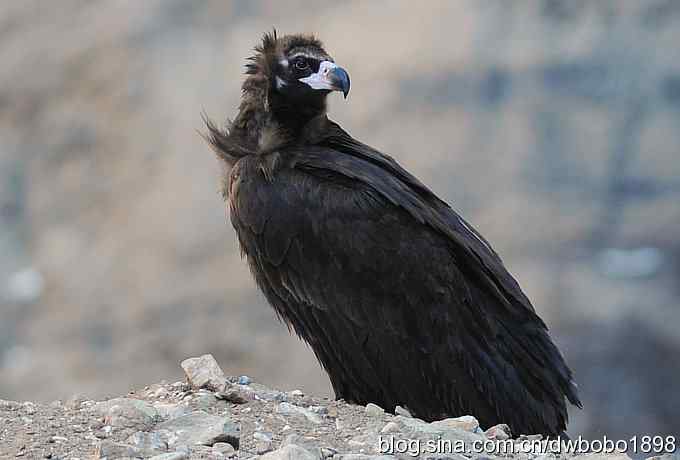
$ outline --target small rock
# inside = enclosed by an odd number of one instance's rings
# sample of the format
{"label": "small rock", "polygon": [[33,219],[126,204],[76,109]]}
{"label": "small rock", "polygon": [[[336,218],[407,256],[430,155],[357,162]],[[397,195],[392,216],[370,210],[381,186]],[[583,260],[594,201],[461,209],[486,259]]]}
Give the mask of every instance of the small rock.
{"label": "small rock", "polygon": [[87,398],[80,394],[74,394],[64,403],[65,407],[72,410],[78,410],[80,409],[82,404],[87,400]]}
{"label": "small rock", "polygon": [[304,395],[304,394],[301,390],[297,389],[290,392],[291,396],[299,397],[303,397]]}
{"label": "small rock", "polygon": [[226,407],[226,402],[217,398],[216,393],[208,392],[200,392],[192,399],[191,406],[195,408],[206,411],[214,407]]}
{"label": "small rock", "polygon": [[[395,460],[396,457],[389,455],[378,455],[356,454],[346,454],[333,457],[333,460],[391,460]],[[436,459],[439,460],[448,460],[448,457],[441,457],[437,456]]]}
{"label": "small rock", "polygon": [[115,427],[126,428],[136,428],[143,431],[151,428],[161,418],[155,408],[145,401],[129,398],[116,398],[111,400],[98,403],[95,409],[104,416],[104,422],[108,425]]}
{"label": "small rock", "polygon": [[202,411],[197,411],[162,423],[157,426],[157,430],[165,430],[175,434],[167,443],[171,446],[177,444],[193,445],[198,444],[207,446],[211,446],[218,442],[226,442],[232,445],[237,450],[239,446],[240,432],[240,426],[226,417],[222,417],[208,414]]}
{"label": "small rock", "polygon": [[431,427],[446,429],[459,429],[470,432],[477,432],[479,429],[479,423],[474,416],[465,415],[467,416],[463,416],[455,418],[449,418],[442,420],[437,421],[430,423]]}
{"label": "small rock", "polygon": [[195,389],[206,388],[215,391],[219,391],[223,389],[226,382],[226,378],[222,370],[212,355],[208,354],[202,356],[188,359],[182,361],[181,365],[191,386]]}
{"label": "small rock", "polygon": [[143,457],[142,453],[137,449],[132,446],[126,444],[107,441],[103,441],[98,444],[95,450],[94,458],[97,460],[104,460],[126,458],[138,458]]}
{"label": "small rock", "polygon": [[381,433],[392,433],[400,431],[399,423],[398,425],[397,423],[390,421],[392,422],[388,422],[381,430]]}
{"label": "small rock", "polygon": [[624,453],[614,452],[616,453],[588,453],[577,456],[578,460],[629,460],[632,458]]}
{"label": "small rock", "polygon": [[260,432],[258,431],[253,434],[254,439],[257,440],[261,441],[270,442],[272,441],[272,434],[270,433],[264,432]]}
{"label": "small rock", "polygon": [[17,411],[21,406],[20,402],[4,400],[0,399],[0,410],[11,411]]}
{"label": "small rock", "polygon": [[23,411],[28,415],[32,415],[35,414],[35,407],[34,403],[30,402],[27,401],[22,404]]}
{"label": "small rock", "polygon": [[680,453],[675,452],[677,453],[671,453],[660,455],[649,457],[645,460],[679,460],[680,458]]}
{"label": "small rock", "polygon": [[385,412],[384,409],[377,405],[373,403],[368,403],[365,408],[365,412],[367,416],[374,417],[378,417],[383,416]]}
{"label": "small rock", "polygon": [[186,452],[182,452],[178,451],[176,452],[166,453],[154,456],[148,460],[188,460],[190,455]]}
{"label": "small rock", "polygon": [[277,407],[276,412],[285,415],[289,415],[300,414],[307,418],[311,422],[315,424],[322,424],[322,419],[318,415],[312,412],[305,408],[291,404],[286,402],[281,402]]}
{"label": "small rock", "polygon": [[126,443],[133,446],[142,451],[149,452],[158,451],[155,453],[162,453],[168,451],[168,444],[158,432],[148,432],[138,431],[130,436],[126,441]]}
{"label": "small rock", "polygon": [[317,457],[305,449],[295,444],[290,444],[281,448],[263,455],[259,460],[318,460],[318,457]]}
{"label": "small rock", "polygon": [[245,375],[243,375],[238,378],[238,384],[241,385],[250,385],[251,381],[252,382],[251,378]]}
{"label": "small rock", "polygon": [[160,417],[164,419],[173,419],[185,415],[189,412],[189,408],[185,405],[181,404],[159,403],[154,403],[153,406],[157,411]]}
{"label": "small rock", "polygon": [[308,409],[309,410],[314,413],[321,415],[329,415],[329,409],[323,406],[314,405],[316,406],[309,406]]}
{"label": "small rock", "polygon": [[212,447],[213,451],[221,454],[228,458],[233,457],[236,453],[236,451],[232,445],[228,443],[222,442],[216,442]]}
{"label": "small rock", "polygon": [[236,404],[244,404],[248,402],[248,393],[239,388],[235,387],[229,387],[222,391],[215,393],[215,397],[221,400],[224,400]]}
{"label": "small rock", "polygon": [[329,459],[335,457],[338,453],[339,452],[335,449],[327,447],[324,447],[320,448],[320,455],[322,459]]}
{"label": "small rock", "polygon": [[253,434],[255,441],[256,452],[261,455],[272,450],[273,449],[272,442],[272,437],[271,433],[261,432],[258,431]]}
{"label": "small rock", "polygon": [[404,417],[408,417],[408,418],[412,417],[410,411],[403,407],[398,405],[398,406],[395,407],[395,414]]}
{"label": "small rock", "polygon": [[495,440],[508,440],[511,436],[511,431],[508,425],[504,424],[499,424],[491,427],[485,431],[485,435],[490,439]]}

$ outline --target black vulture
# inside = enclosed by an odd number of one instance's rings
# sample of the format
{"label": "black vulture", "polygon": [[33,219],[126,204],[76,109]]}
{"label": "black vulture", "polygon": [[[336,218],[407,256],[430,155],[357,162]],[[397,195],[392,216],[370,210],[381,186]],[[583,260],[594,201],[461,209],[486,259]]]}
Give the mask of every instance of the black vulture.
{"label": "black vulture", "polygon": [[247,63],[238,115],[222,129],[206,118],[206,138],[225,166],[223,193],[243,253],[259,287],[281,320],[309,345],[328,374],[337,398],[359,404],[375,403],[390,411],[400,404],[425,421],[473,414],[485,429],[501,422],[509,425],[514,434],[562,435],[568,420],[566,399],[580,407],[577,389],[569,369],[530,302],[488,242],[442,200],[392,158],[355,139],[326,117],[326,96],[336,90],[347,96],[351,83],[347,72],[336,64],[316,37],[304,35],[277,36],[275,32],[266,34]]}

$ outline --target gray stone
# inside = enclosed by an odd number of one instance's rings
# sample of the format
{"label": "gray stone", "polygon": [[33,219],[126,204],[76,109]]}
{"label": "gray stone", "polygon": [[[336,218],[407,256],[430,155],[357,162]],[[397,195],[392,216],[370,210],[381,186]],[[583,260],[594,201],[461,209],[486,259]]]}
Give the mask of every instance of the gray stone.
{"label": "gray stone", "polygon": [[96,460],[110,460],[126,458],[142,458],[143,456],[142,452],[134,447],[123,443],[116,443],[106,440],[100,442],[95,449],[94,458]]}
{"label": "gray stone", "polygon": [[395,407],[395,414],[404,417],[412,417],[412,416],[409,410],[399,405]]}
{"label": "gray stone", "polygon": [[283,415],[302,415],[306,418],[311,422],[315,424],[322,424],[322,419],[318,415],[308,409],[285,402],[281,402],[276,408],[276,412]]}
{"label": "gray stone", "polygon": [[226,417],[222,417],[208,414],[202,411],[197,411],[162,423],[157,426],[158,431],[163,430],[169,432],[168,443],[170,447],[179,444],[193,445],[198,444],[207,446],[211,446],[218,442],[226,442],[232,445],[237,450],[239,446],[240,434],[240,426]]}
{"label": "gray stone", "polygon": [[16,411],[21,407],[21,403],[15,401],[11,401],[5,400],[0,399],[0,410],[11,411]]}
{"label": "gray stone", "polygon": [[373,417],[378,417],[383,416],[385,412],[384,409],[377,405],[373,403],[368,403],[365,408],[365,411],[366,415]]}
{"label": "gray stone", "polygon": [[150,458],[150,460],[188,460],[190,455],[186,452],[181,452],[177,451],[179,452],[174,452],[157,455]]}
{"label": "gray stone", "polygon": [[232,445],[228,443],[222,442],[216,442],[212,447],[213,451],[222,455],[228,458],[234,456],[236,453],[236,451]]}
{"label": "gray stone", "polygon": [[247,403],[251,396],[249,392],[245,391],[237,386],[227,386],[224,390],[219,392],[215,393],[215,397],[221,400],[224,400],[236,404],[243,404]]}
{"label": "gray stone", "polygon": [[590,453],[578,456],[578,460],[631,460],[631,457],[624,453],[620,453],[610,453],[609,454],[603,453]]}
{"label": "gray stone", "polygon": [[307,450],[295,444],[290,444],[273,451],[265,454],[260,457],[260,460],[318,460],[318,457],[314,455]]}
{"label": "gray stone", "polygon": [[64,406],[69,409],[75,410],[79,410],[81,407],[82,403],[86,401],[88,399],[81,394],[73,394],[64,404]]}
{"label": "gray stone", "polygon": [[139,431],[127,437],[126,443],[144,451],[157,451],[157,453],[167,452],[168,448],[168,444],[166,439],[157,432],[147,432]]}
{"label": "gray stone", "polygon": [[149,430],[160,418],[158,412],[152,405],[144,401],[130,398],[116,398],[111,400],[98,403],[95,407],[98,412],[104,416],[104,423],[113,427],[126,428],[135,428],[141,430]]}
{"label": "gray stone", "polygon": [[319,449],[321,459],[325,459],[334,458],[338,453],[339,452],[335,449],[328,447],[323,447]]}
{"label": "gray stone", "polygon": [[257,431],[252,435],[255,440],[255,446],[257,454],[262,454],[270,451],[273,449],[272,434],[270,433]]}
{"label": "gray stone", "polygon": [[392,433],[400,431],[400,426],[396,422],[390,421],[381,429],[381,433]]}
{"label": "gray stone", "polygon": [[645,460],[680,460],[680,452],[675,452],[677,453],[669,453],[661,455],[651,456],[653,457],[649,457]]}
{"label": "gray stone", "polygon": [[449,418],[442,420],[432,422],[430,425],[436,428],[449,429],[459,429],[470,432],[479,432],[479,422],[472,416],[467,415],[455,418]]}
{"label": "gray stone", "polygon": [[215,391],[219,391],[223,390],[226,382],[226,378],[222,370],[212,355],[208,354],[199,357],[191,358],[182,361],[181,365],[191,386],[196,389],[205,388]]}
{"label": "gray stone", "polygon": [[499,424],[491,427],[485,431],[485,435],[490,439],[499,440],[505,440],[511,438],[511,431],[508,425],[504,424]]}
{"label": "gray stone", "polygon": [[215,393],[205,391],[201,391],[194,396],[191,401],[191,405],[193,408],[206,411],[212,408],[226,408],[227,404],[226,402],[217,398]]}
{"label": "gray stone", "polygon": [[335,460],[394,460],[398,458],[391,455],[378,455],[356,454],[345,454],[343,455],[338,455],[332,458]]}
{"label": "gray stone", "polygon": [[160,417],[165,420],[172,419],[185,415],[189,412],[189,408],[183,404],[159,403],[154,403],[153,406],[157,411]]}
{"label": "gray stone", "polygon": [[316,459],[324,458],[324,451],[328,450],[321,448],[318,444],[319,440],[315,438],[307,436],[303,436],[295,433],[290,433],[282,442],[280,447],[291,445],[301,447],[312,454]]}

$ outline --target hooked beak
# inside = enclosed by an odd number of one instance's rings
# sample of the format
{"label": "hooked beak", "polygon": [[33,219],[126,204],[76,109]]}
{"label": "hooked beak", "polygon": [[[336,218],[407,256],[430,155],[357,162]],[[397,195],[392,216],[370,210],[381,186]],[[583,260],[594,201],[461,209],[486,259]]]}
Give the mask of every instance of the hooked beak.
{"label": "hooked beak", "polygon": [[320,90],[341,91],[346,99],[349,92],[350,86],[350,81],[348,73],[344,69],[329,61],[324,61],[320,63],[318,72],[298,80],[315,89]]}

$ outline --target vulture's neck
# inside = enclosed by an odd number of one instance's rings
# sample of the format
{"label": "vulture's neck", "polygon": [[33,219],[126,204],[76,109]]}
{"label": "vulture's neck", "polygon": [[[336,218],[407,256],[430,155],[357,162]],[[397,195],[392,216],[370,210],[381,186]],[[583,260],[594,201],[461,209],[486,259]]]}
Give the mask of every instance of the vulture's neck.
{"label": "vulture's neck", "polygon": [[269,136],[272,131],[276,131],[281,141],[291,141],[300,139],[312,120],[325,119],[326,109],[325,97],[299,104],[290,101],[273,91],[265,91],[262,87],[248,88],[244,87],[244,91],[238,115],[234,121],[233,127],[241,131],[241,135],[246,138],[251,145],[257,145],[261,143],[263,136]]}

